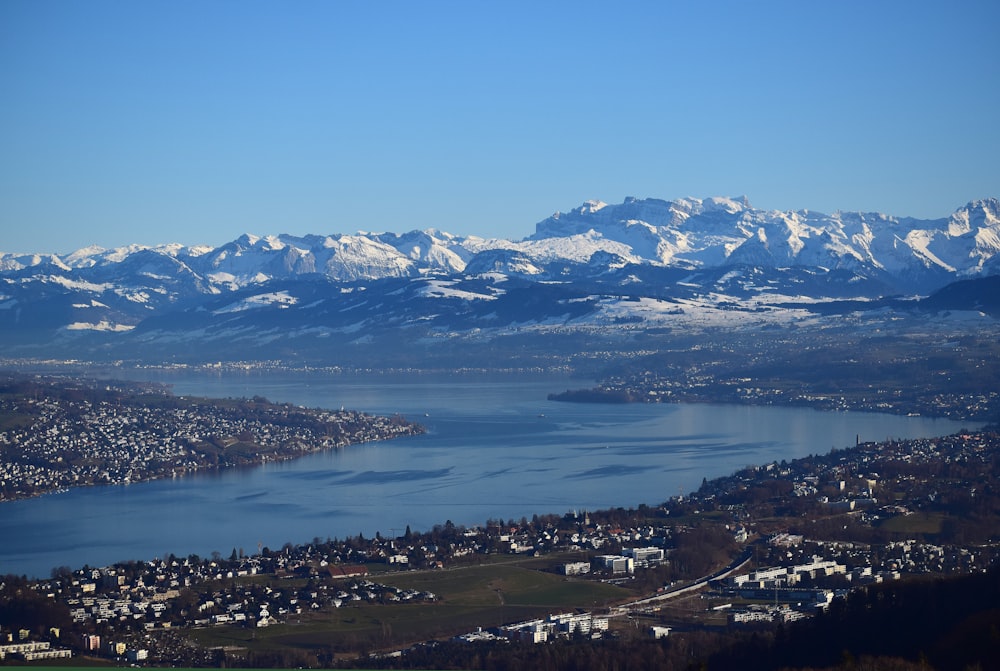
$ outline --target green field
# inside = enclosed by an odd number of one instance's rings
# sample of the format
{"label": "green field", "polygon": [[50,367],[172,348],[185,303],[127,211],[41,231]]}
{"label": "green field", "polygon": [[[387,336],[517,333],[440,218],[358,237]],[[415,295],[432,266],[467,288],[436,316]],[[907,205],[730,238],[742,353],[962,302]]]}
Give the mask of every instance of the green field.
{"label": "green field", "polygon": [[580,580],[516,565],[491,565],[446,570],[405,573],[385,577],[384,582],[402,588],[433,592],[450,605],[494,609],[501,606],[524,606],[554,609],[578,607],[593,608],[627,597],[630,592],[614,586],[589,580]]}
{"label": "green field", "polygon": [[933,535],[941,533],[944,519],[948,516],[942,513],[914,513],[907,515],[902,515],[888,519],[880,525],[881,529],[903,535],[912,535],[916,534]]}
{"label": "green field", "polygon": [[604,583],[570,578],[520,565],[501,563],[444,570],[402,572],[377,577],[379,582],[407,589],[432,592],[438,599],[433,603],[382,605],[360,603],[325,612],[290,616],[286,623],[260,629],[223,626],[191,630],[190,635],[201,644],[209,647],[229,646],[251,650],[354,650],[386,647],[450,636],[469,631],[576,609],[595,609],[633,596],[628,590]]}

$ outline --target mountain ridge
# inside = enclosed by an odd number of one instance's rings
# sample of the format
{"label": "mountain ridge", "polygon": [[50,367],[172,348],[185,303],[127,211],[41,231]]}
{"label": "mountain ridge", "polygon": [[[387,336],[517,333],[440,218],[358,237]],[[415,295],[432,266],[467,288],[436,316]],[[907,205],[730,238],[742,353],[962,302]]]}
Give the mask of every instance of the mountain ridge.
{"label": "mountain ridge", "polygon": [[176,243],[153,246],[129,245],[112,249],[90,246],[65,255],[0,253],[0,273],[50,265],[62,271],[81,270],[122,262],[135,253],[146,252],[172,257],[207,275],[218,274],[224,286],[229,275],[241,285],[265,280],[257,274],[264,265],[266,279],[317,272],[342,280],[414,275],[424,272],[460,272],[477,253],[498,249],[520,252],[537,261],[565,259],[584,261],[580,254],[600,251],[615,254],[632,263],[704,267],[753,261],[781,265],[868,266],[893,272],[933,267],[962,278],[979,274],[1000,250],[1000,202],[997,198],[973,199],[946,218],[928,220],[882,214],[838,211],[831,215],[808,210],[786,211],[754,209],[745,196],[738,199],[720,197],[667,200],[627,198],[617,206],[593,200],[565,213],[558,212],[536,224],[536,232],[521,240],[455,236],[432,228],[401,233],[369,233],[292,236],[287,234],[258,236],[247,233],[216,248]]}
{"label": "mountain ridge", "polygon": [[[229,342],[266,356],[269,346],[321,350],[335,343],[351,347],[376,342],[441,342],[454,338],[486,340],[501,335],[572,329],[614,334],[639,329],[751,328],[810,324],[839,309],[886,305],[887,297],[905,296],[911,301],[890,303],[896,309],[959,310],[994,314],[991,300],[962,300],[961,293],[987,294],[992,285],[978,282],[1000,272],[1000,199],[975,199],[945,218],[926,220],[872,213],[757,210],[746,197],[671,200],[628,198],[617,206],[591,200],[565,213],[558,212],[536,224],[535,233],[520,240],[457,236],[434,229],[396,233],[243,235],[221,246],[131,245],[110,250],[92,246],[67,254],[0,255],[0,342],[12,352],[38,353],[56,349],[143,351],[143,347],[190,349],[194,343]],[[958,281],[959,289],[937,293]],[[911,300],[935,293],[931,301]]]}

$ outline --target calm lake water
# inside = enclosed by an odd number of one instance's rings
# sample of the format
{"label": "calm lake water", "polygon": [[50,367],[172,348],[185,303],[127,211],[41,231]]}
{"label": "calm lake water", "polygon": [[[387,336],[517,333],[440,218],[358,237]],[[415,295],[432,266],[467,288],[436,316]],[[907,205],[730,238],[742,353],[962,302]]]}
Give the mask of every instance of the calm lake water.
{"label": "calm lake water", "polygon": [[964,426],[955,421],[861,413],[823,413],[812,410],[724,405],[581,405],[546,401],[547,394],[590,384],[562,377],[462,376],[363,377],[276,373],[259,374],[131,373],[130,377],[171,383],[176,394],[221,397],[263,396],[310,407],[347,408],[382,414],[400,413],[427,426],[428,435],[351,447],[280,464],[125,486],[87,488],[0,505],[0,572],[45,577],[55,566],[102,566],[121,560],[219,552],[227,557],[234,548],[252,554],[260,545],[274,548],[329,537],[402,533],[408,524],[415,532],[449,520],[469,527],[493,519],[657,503],[697,489],[703,479],[726,475],[744,466],[798,457],[853,445],[858,435],[862,441],[944,435]]}

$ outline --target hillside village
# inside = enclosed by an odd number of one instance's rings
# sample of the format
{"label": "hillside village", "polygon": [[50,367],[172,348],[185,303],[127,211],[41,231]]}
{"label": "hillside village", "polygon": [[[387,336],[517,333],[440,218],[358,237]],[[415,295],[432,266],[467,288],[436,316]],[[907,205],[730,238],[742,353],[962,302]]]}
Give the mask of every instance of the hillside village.
{"label": "hillside village", "polygon": [[[481,641],[488,637],[540,641],[561,636],[616,637],[616,618],[641,617],[651,623],[650,635],[666,635],[673,626],[711,622],[731,627],[760,626],[808,617],[854,589],[913,576],[977,573],[996,565],[1000,552],[1000,482],[1000,432],[983,430],[939,438],[862,444],[825,455],[747,468],[725,478],[704,482],[698,491],[657,506],[536,516],[531,520],[489,520],[481,527],[466,528],[447,522],[423,533],[408,530],[396,538],[321,539],[246,556],[236,550],[227,558],[173,557],[95,568],[55,569],[50,580],[32,581],[7,575],[0,586],[0,653],[30,660],[35,653],[97,655],[138,663],[213,664],[240,659],[238,651],[208,650],[197,645],[183,632],[215,627],[267,628],[368,603],[382,608],[441,601],[438,594],[393,586],[394,576],[475,565],[508,555],[540,559],[545,570],[571,579],[615,583],[638,597],[574,619],[554,612],[549,620],[515,623],[486,633],[474,626],[456,641]],[[667,606],[683,592],[700,594],[703,614],[678,624]]]}

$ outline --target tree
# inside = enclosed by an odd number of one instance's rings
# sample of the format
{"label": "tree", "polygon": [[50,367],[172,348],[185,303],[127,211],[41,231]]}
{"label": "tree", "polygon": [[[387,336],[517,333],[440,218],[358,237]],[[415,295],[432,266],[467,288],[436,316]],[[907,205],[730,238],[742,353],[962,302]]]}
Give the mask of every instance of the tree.
{"label": "tree", "polygon": [[72,575],[72,571],[71,567],[67,566],[60,566],[51,568],[51,577],[54,579],[68,578]]}

